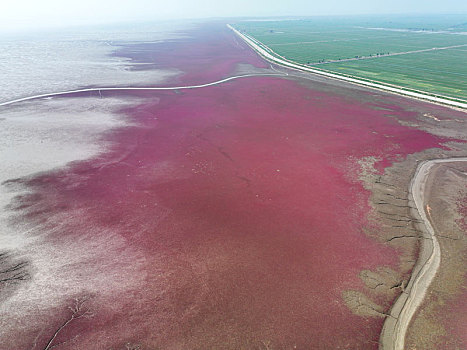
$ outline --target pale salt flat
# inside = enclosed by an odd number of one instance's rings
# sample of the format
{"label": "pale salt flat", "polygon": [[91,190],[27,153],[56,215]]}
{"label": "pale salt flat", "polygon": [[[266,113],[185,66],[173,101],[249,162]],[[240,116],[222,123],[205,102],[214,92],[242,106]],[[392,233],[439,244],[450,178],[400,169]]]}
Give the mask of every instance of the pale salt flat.
{"label": "pale salt flat", "polygon": [[29,271],[32,279],[19,285],[15,292],[0,304],[0,338],[6,337],[13,331],[25,326],[25,317],[41,326],[41,319],[48,311],[74,296],[98,294],[103,297],[107,292],[116,295],[136,286],[138,282],[127,276],[142,276],[132,272],[145,261],[138,252],[133,250],[118,232],[104,232],[100,229],[82,229],[82,234],[72,240],[49,241],[50,234],[60,234],[69,225],[76,227],[83,226],[81,208],[48,217],[52,229],[45,229],[42,225],[32,226],[28,223],[12,223],[11,218],[17,214],[8,207],[15,196],[27,194],[29,189],[21,185],[9,185],[3,181],[19,178],[23,178],[66,167],[69,163],[94,157],[105,151],[110,145],[102,140],[102,135],[113,129],[131,125],[117,110],[137,103],[138,99],[96,98],[61,98],[28,102],[2,109],[0,123],[0,160],[2,167],[0,174],[0,250],[10,252],[17,259],[29,262]]}
{"label": "pale salt flat", "polygon": [[[12,210],[16,197],[31,193],[31,189],[20,182],[7,180],[24,179],[69,167],[71,163],[97,157],[111,146],[103,136],[110,131],[132,125],[119,110],[138,104],[141,100],[134,98],[99,98],[93,97],[63,98],[33,100],[0,107],[0,253],[9,253],[15,263],[26,262],[30,278],[17,284],[0,297],[0,348],[7,347],[12,335],[24,331],[33,338],[24,340],[28,348],[34,348],[34,335],[50,336],[50,330],[61,325],[47,321],[48,316],[64,310],[73,297],[92,296],[90,304],[99,305],[99,299],[119,296],[137,288],[144,277],[144,257],[130,245],[120,233],[88,225],[83,218],[89,208],[74,208],[48,217],[47,226],[18,219],[23,211]],[[126,43],[150,42],[180,38],[178,30],[187,24],[178,24],[165,27],[156,25],[99,30],[92,28],[70,31],[14,37],[0,36],[0,103],[28,96],[93,86],[152,86],[164,83],[170,84],[169,80],[180,72],[173,70],[135,70],[129,59],[113,56],[114,51]],[[55,239],[71,227],[76,234],[68,239]]]}

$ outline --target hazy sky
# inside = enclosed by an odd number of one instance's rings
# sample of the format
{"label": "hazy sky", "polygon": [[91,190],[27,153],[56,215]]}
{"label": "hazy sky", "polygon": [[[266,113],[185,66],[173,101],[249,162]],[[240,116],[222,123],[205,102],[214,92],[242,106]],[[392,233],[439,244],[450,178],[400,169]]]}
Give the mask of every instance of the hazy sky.
{"label": "hazy sky", "polygon": [[361,0],[355,1],[341,0],[210,0],[60,0],[1,0],[0,15],[0,31],[18,30],[81,24],[107,23],[119,21],[182,18],[218,17],[241,16],[267,16],[290,15],[308,16],[321,15],[407,13],[467,13],[467,1],[463,0]]}

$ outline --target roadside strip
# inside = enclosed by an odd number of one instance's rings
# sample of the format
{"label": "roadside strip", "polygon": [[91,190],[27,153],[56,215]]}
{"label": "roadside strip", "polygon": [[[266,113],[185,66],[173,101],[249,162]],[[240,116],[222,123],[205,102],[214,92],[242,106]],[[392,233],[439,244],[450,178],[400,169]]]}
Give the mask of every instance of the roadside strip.
{"label": "roadside strip", "polygon": [[349,77],[338,74],[332,73],[302,65],[289,60],[276,54],[269,48],[250,36],[239,31],[227,23],[228,28],[232,30],[240,37],[259,54],[268,61],[290,68],[344,81],[377,89],[387,91],[398,94],[414,98],[428,101],[440,104],[463,109],[467,109],[467,102],[462,102],[453,100],[446,98],[435,96],[421,92],[412,91],[402,88],[363,80],[353,77]]}

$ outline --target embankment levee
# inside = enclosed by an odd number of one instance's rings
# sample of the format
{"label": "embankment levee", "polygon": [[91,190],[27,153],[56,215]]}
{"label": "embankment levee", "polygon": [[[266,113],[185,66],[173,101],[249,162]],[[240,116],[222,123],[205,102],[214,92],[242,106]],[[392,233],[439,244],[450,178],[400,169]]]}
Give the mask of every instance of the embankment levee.
{"label": "embankment levee", "polygon": [[409,200],[414,204],[413,215],[420,218],[419,228],[423,234],[421,241],[421,248],[419,257],[413,271],[412,276],[405,290],[396,301],[392,308],[389,316],[384,323],[380,341],[380,350],[403,350],[407,331],[411,321],[415,313],[421,304],[439,268],[441,260],[441,250],[434,229],[429,220],[425,208],[425,187],[432,167],[440,163],[463,162],[467,162],[467,157],[460,158],[437,159],[424,161],[419,164],[409,186]]}
{"label": "embankment levee", "polygon": [[467,102],[454,100],[448,98],[430,95],[430,94],[417,91],[408,90],[401,87],[391,86],[375,82],[363,80],[355,77],[350,77],[313,68],[288,60],[274,53],[271,49],[260,43],[255,39],[246,34],[242,33],[227,23],[228,28],[232,30],[260,55],[267,60],[285,67],[316,74],[330,78],[345,81],[351,83],[360,85],[393,93],[409,97],[428,101],[434,103],[457,108],[467,109]]}

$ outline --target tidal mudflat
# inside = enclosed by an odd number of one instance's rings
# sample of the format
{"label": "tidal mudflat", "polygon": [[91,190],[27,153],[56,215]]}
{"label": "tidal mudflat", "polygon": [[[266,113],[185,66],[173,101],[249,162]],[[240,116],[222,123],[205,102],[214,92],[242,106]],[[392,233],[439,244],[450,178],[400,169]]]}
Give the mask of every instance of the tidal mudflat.
{"label": "tidal mudflat", "polygon": [[[4,253],[4,271],[18,265],[22,277],[1,284],[1,348],[126,349],[376,349],[385,317],[395,299],[402,292],[418,254],[418,241],[406,208],[407,188],[416,160],[435,155],[451,155],[466,152],[457,128],[465,125],[465,113],[320,78],[291,73],[281,76],[253,76],[193,90],[104,92],[53,99],[49,102],[91,102],[89,109],[95,111],[97,101],[126,101],[112,105],[111,114],[120,116],[77,148],[92,150],[46,169],[6,179],[1,185],[15,195],[3,209],[9,225],[3,228],[7,234],[21,233],[22,241]],[[206,83],[234,75],[286,72],[269,66],[222,24],[201,25],[190,30],[184,38],[167,42],[130,44],[114,54],[130,58],[134,64],[180,71],[172,85]],[[77,136],[90,128],[85,125],[68,131]],[[443,128],[433,131],[436,120],[446,120]],[[1,111],[6,114],[14,112],[13,106]],[[82,111],[74,111],[79,119]]]}

